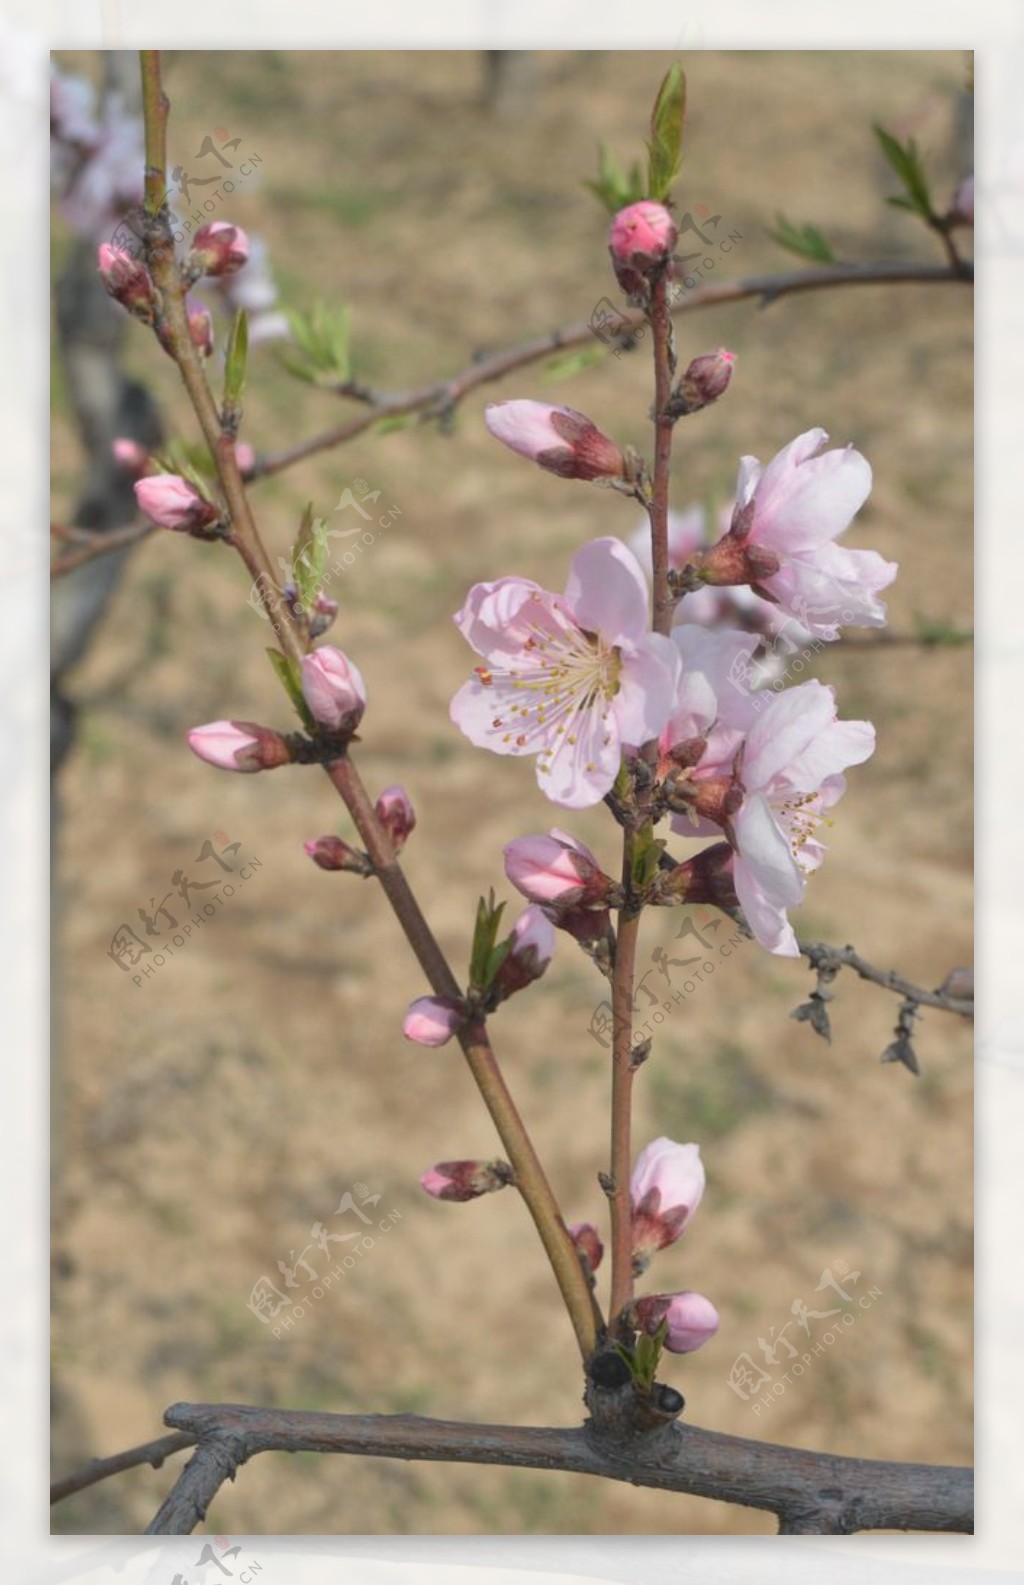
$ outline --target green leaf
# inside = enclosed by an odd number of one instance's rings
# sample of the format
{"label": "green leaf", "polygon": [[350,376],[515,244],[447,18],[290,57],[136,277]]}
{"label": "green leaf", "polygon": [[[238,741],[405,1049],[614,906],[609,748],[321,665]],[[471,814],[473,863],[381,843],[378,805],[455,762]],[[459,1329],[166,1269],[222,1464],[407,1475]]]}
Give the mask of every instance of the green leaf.
{"label": "green leaf", "polygon": [[666,850],[666,842],[662,839],[655,838],[653,825],[648,824],[637,832],[633,840],[632,860],[631,869],[633,882],[639,888],[644,888],[652,881],[659,871],[661,854]]}
{"label": "green leaf", "polygon": [[480,898],[477,911],[471,955],[469,980],[471,988],[486,992],[491,986],[493,979],[507,952],[509,943],[502,943],[502,948],[496,948],[496,938],[505,903],[496,905],[493,889],[487,899]]}
{"label": "green leaf", "polygon": [[644,197],[645,183],[639,164],[634,162],[627,176],[618,165],[606,145],[602,143],[599,150],[599,172],[597,180],[585,180],[583,185],[597,196],[609,213],[613,214]]}
{"label": "green leaf", "polygon": [[676,61],[665,75],[657,94],[651,118],[650,139],[647,143],[648,157],[647,197],[662,203],[668,196],[682,163],[682,141],[686,103],[686,78],[681,64]]}
{"label": "green leaf", "polygon": [[240,308],[235,315],[226,351],[224,385],[223,411],[225,415],[238,415],[241,411],[241,401],[245,385],[248,350],[248,313]]}
{"label": "green leaf", "polygon": [[874,129],[884,157],[905,189],[906,199],[896,205],[917,213],[927,220],[931,219],[934,213],[929,189],[917,147],[913,139],[908,139],[907,144],[902,144],[879,124],[875,124]]}
{"label": "green leaf", "polygon": [[543,383],[553,383],[561,379],[570,377],[602,361],[607,355],[607,348],[600,345],[586,347],[556,356],[543,366],[541,377]]}
{"label": "green leaf", "polygon": [[372,426],[371,433],[378,435],[384,435],[406,429],[415,426],[420,420],[420,415],[415,413],[397,414],[383,417]]}
{"label": "green leaf", "polygon": [[269,647],[266,652],[277,675],[304,724],[309,729],[314,729],[316,724],[302,693],[300,672],[297,663],[275,649]]}
{"label": "green leaf", "polygon": [[313,517],[312,503],[307,503],[291,553],[292,571],[298,596],[299,603],[306,607],[313,606],[323,579],[328,555],[327,540],[324,531],[326,525],[323,519]]}
{"label": "green leaf", "polygon": [[769,231],[768,235],[782,247],[796,254],[819,262],[830,263],[836,262],[836,254],[820,230],[809,223],[798,225],[790,221],[782,214],[776,212],[776,231]]}
{"label": "green leaf", "polygon": [[349,343],[349,309],[345,304],[333,309],[318,301],[307,314],[294,309],[286,311],[295,346],[277,351],[278,361],[294,376],[314,385],[331,387],[346,383],[351,374]]}

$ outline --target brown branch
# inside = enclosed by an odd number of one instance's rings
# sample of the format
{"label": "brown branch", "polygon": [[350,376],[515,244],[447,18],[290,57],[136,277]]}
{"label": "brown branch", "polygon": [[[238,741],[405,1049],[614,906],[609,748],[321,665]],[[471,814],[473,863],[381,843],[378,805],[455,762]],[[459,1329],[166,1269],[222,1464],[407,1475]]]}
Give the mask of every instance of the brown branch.
{"label": "brown branch", "polygon": [[55,579],[96,558],[136,543],[146,537],[153,531],[154,525],[147,522],[140,524],[132,524],[119,529],[94,532],[63,531],[60,537],[83,540],[79,549],[70,551],[50,564],[50,578]]}
{"label": "brown branch", "polygon": [[919,1006],[925,1006],[952,1013],[972,1021],[974,1014],[973,996],[957,996],[941,989],[929,990],[914,984],[893,971],[880,969],[866,960],[850,945],[841,948],[833,947],[821,942],[814,943],[798,939],[799,951],[819,974],[832,979],[842,967],[849,967],[862,979],[882,987]]}
{"label": "brown branch", "polygon": [[[275,474],[301,460],[349,441],[376,425],[381,419],[420,413],[424,419],[449,413],[471,391],[561,351],[588,344],[596,337],[589,323],[581,321],[512,348],[479,359],[453,377],[404,392],[382,393],[339,386],[339,394],[350,394],[367,408],[362,414],[294,446],[255,460],[251,475],[254,479]],[[679,297],[671,307],[672,316],[751,298],[760,298],[764,307],[786,295],[841,286],[884,284],[940,284],[973,282],[973,268],[967,265],[960,269],[924,263],[882,261],[856,265],[839,265],[768,275],[749,276],[734,282],[705,283]],[[643,308],[623,311],[620,340],[646,322]]]}
{"label": "brown branch", "polygon": [[76,1493],[115,1474],[142,1464],[149,1464],[155,1469],[160,1469],[167,1457],[195,1444],[196,1435],[185,1432],[176,1432],[109,1457],[92,1459],[86,1465],[69,1475],[52,1483],[50,1489],[50,1504],[55,1504]]}
{"label": "brown branch", "polygon": [[178,1404],[168,1409],[164,1421],[198,1438],[199,1446],[145,1533],[189,1534],[205,1516],[218,1490],[251,1456],[267,1451],[300,1451],[526,1468],[579,1473],[766,1510],[778,1516],[782,1533],[849,1533],[866,1530],[973,1531],[973,1479],[970,1469],[842,1457],[722,1435],[690,1426],[664,1425],[622,1447],[601,1436],[592,1420],[579,1429],[466,1424],[408,1416],[342,1415],[230,1405]]}

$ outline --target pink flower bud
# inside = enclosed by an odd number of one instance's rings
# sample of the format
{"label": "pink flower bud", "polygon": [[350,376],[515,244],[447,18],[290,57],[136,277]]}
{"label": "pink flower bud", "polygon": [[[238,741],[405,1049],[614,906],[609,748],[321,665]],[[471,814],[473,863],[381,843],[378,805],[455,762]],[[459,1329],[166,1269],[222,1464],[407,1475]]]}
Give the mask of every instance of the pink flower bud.
{"label": "pink flower bud", "polygon": [[548,836],[537,835],[514,840],[504,848],[504,862],[507,878],[528,900],[538,903],[570,906],[585,900],[601,901],[611,883],[603,874],[595,857],[584,845],[567,833],[554,827]]}
{"label": "pink flower bud", "polygon": [[620,448],[584,415],[571,408],[554,406],[530,400],[515,400],[489,404],[485,411],[485,423],[491,435],[519,454],[561,477],[589,480],[624,476],[625,464]]}
{"label": "pink flower bud", "polygon": [[420,1183],[427,1193],[440,1200],[465,1202],[502,1189],[514,1181],[514,1175],[510,1166],[503,1161],[464,1160],[441,1162],[421,1175]]}
{"label": "pink flower bud", "polygon": [[215,767],[233,771],[249,773],[276,767],[291,762],[292,754],[285,739],[278,733],[254,723],[228,720],[221,720],[191,729],[187,735],[189,746],[197,756]]}
{"label": "pink flower bud", "polygon": [[156,303],[155,287],[146,265],[128,253],[104,243],[98,248],[98,266],[106,291],[131,313],[147,322],[151,323]]}
{"label": "pink flower bud", "polygon": [[389,835],[396,851],[401,850],[416,824],[416,815],[409,799],[403,788],[399,786],[393,786],[386,789],[378,798],[375,805],[375,813]]}
{"label": "pink flower bud", "polygon": [[553,955],[555,946],[555,933],[553,925],[538,906],[530,906],[520,915],[511,933],[511,945],[494,981],[494,992],[503,1000],[542,977]]}
{"label": "pink flower bud", "polygon": [[220,518],[217,509],[207,500],[184,478],[171,474],[155,474],[139,480],[133,487],[139,509],[158,526],[179,531],[191,532],[208,528]]}
{"label": "pink flower bud", "polygon": [[974,227],[974,177],[973,172],[969,177],[965,178],[956,191],[952,204],[951,217],[956,224]]}
{"label": "pink flower bud", "polygon": [[681,1145],[663,1136],[645,1147],[638,1157],[631,1177],[632,1227],[634,1273],[638,1275],[645,1270],[656,1251],[673,1243],[680,1237],[700,1202],[705,1186],[705,1175],[698,1145],[692,1143]]}
{"label": "pink flower bud", "polygon": [[188,313],[188,325],[190,338],[203,357],[210,357],[214,349],[213,324],[211,314],[204,309],[190,309]]}
{"label": "pink flower bud", "polygon": [[[251,445],[245,442],[237,442],[235,446],[235,457],[237,465],[243,477],[253,468],[255,461],[255,450]],[[337,608],[335,605],[335,614]]]}
{"label": "pink flower bud", "polygon": [[215,221],[205,225],[197,232],[185,264],[186,274],[195,279],[202,275],[211,276],[225,276],[239,271],[248,261],[249,245],[246,233],[240,228],[223,221]]}
{"label": "pink flower bud", "polygon": [[587,1275],[592,1276],[600,1266],[604,1250],[598,1230],[594,1224],[583,1222],[569,1225],[567,1230]]}
{"label": "pink flower bud", "polygon": [[740,907],[735,887],[735,852],[729,844],[724,842],[711,845],[669,871],[662,871],[659,877],[659,888],[663,895],[674,897],[691,905],[711,905],[731,913]]}
{"label": "pink flower bud", "polygon": [[436,1047],[446,1044],[461,1026],[465,1018],[465,1008],[462,1002],[455,998],[444,996],[432,996],[418,999],[411,1004],[403,1020],[403,1033],[408,1040],[425,1046]]}
{"label": "pink flower bud", "polygon": [[724,349],[720,349],[716,352],[700,355],[692,360],[680,380],[670,402],[670,410],[674,416],[682,416],[697,412],[717,400],[726,390],[730,381],[735,360],[734,354]]}
{"label": "pink flower bud", "polygon": [[667,1323],[667,1332],[664,1341],[665,1348],[674,1353],[687,1353],[697,1350],[714,1335],[720,1325],[720,1318],[714,1306],[705,1296],[696,1292],[687,1291],[668,1295],[645,1296],[636,1301],[635,1310],[640,1330],[653,1336],[663,1323]]}
{"label": "pink flower bud", "polygon": [[354,731],[366,707],[366,694],[364,681],[357,667],[339,649],[329,646],[321,646],[301,660],[301,680],[303,696],[317,722],[334,731]]}
{"label": "pink flower bud", "polygon": [[661,204],[644,199],[621,210],[613,219],[608,236],[609,249],[616,275],[624,289],[631,292],[635,290],[637,274],[641,276],[671,258],[678,238],[678,230],[670,212]]}
{"label": "pink flower bud", "polygon": [[305,853],[324,871],[347,871],[366,876],[373,873],[373,865],[366,854],[352,847],[337,836],[330,834],[308,840],[303,844]]}
{"label": "pink flower bud", "polygon": [[116,437],[111,444],[111,452],[118,465],[126,471],[140,476],[148,464],[149,454],[144,447],[127,437]]}

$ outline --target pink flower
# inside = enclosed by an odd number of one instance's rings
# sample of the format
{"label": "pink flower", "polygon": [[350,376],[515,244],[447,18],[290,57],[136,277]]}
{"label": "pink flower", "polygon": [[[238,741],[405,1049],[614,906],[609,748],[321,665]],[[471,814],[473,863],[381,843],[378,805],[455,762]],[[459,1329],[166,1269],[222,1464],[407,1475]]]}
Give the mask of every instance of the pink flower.
{"label": "pink flower", "polygon": [[189,532],[208,527],[220,517],[216,508],[198,492],[196,488],[182,477],[171,474],[155,474],[136,481],[134,491],[139,509],[157,525],[174,530]]}
{"label": "pink flower", "polygon": [[[236,442],[235,449],[235,458],[238,467],[243,476],[251,470],[255,462],[255,452],[253,447],[245,442]],[[338,606],[334,605],[334,615]]]}
{"label": "pink flower", "polygon": [[687,1353],[697,1350],[714,1335],[720,1324],[719,1315],[710,1300],[698,1292],[686,1291],[667,1295],[645,1296],[636,1301],[635,1310],[640,1329],[650,1335],[654,1335],[664,1322],[667,1326],[664,1347],[674,1353]]}
{"label": "pink flower", "polygon": [[188,307],[188,325],[190,338],[203,357],[210,357],[214,349],[212,318],[206,309]]}
{"label": "pink flower", "polygon": [[620,448],[584,415],[571,408],[551,405],[531,400],[514,400],[489,404],[485,411],[485,424],[492,435],[515,452],[562,477],[590,480],[624,476],[625,464]]}
{"label": "pink flower", "polygon": [[681,1145],[663,1136],[646,1146],[637,1158],[631,1178],[633,1257],[634,1273],[638,1275],[645,1270],[656,1251],[673,1243],[681,1236],[701,1200],[705,1185],[705,1175],[698,1145],[692,1143]]}
{"label": "pink flower", "polygon": [[439,1163],[421,1175],[420,1182],[426,1192],[439,1200],[465,1202],[502,1189],[514,1181],[512,1169],[503,1161],[460,1160]]}
{"label": "pink flower", "polygon": [[396,852],[402,848],[416,824],[416,815],[410,800],[404,789],[399,786],[392,786],[382,791],[375,804],[375,811],[379,820],[388,832]]}
{"label": "pink flower", "polygon": [[128,437],[116,437],[111,444],[111,452],[118,465],[126,471],[140,475],[149,461],[149,453],[144,447]]}
{"label": "pink flower", "polygon": [[817,827],[846,788],[842,770],[868,759],[875,750],[875,729],[865,721],[838,721],[834,690],[814,680],[764,699],[765,708],[744,741],[740,774],[744,800],[730,822],[735,853],[734,878],[737,897],[756,939],[771,952],[792,957],[800,954],[785,912],[803,900],[806,876],[820,865],[825,851],[817,836]]}
{"label": "pink flower", "polygon": [[452,699],[451,718],[474,744],[500,754],[537,756],[537,781],[549,799],[568,808],[581,808],[600,802],[618,775],[623,749],[658,736],[671,711],[679,666],[677,651],[669,639],[648,632],[648,593],[640,566],[622,543],[610,537],[592,540],[575,554],[564,596],[553,595],[528,579],[513,577],[474,586],[455,621],[466,640],[486,662]]}
{"label": "pink flower", "polygon": [[200,276],[222,276],[237,272],[247,263],[249,254],[248,238],[242,229],[223,221],[215,221],[202,226],[196,234],[186,262],[186,271],[194,280]]}
{"label": "pink flower", "polygon": [[568,833],[554,827],[548,836],[539,835],[516,839],[504,847],[504,865],[507,878],[530,902],[573,904],[587,898],[595,901],[610,885],[591,851]]}
{"label": "pink flower", "polygon": [[231,771],[250,773],[275,767],[291,762],[292,756],[285,739],[276,732],[253,723],[228,720],[221,720],[191,729],[187,735],[189,746],[197,756],[213,766]]}
{"label": "pink flower", "polygon": [[692,360],[679,381],[671,400],[671,411],[678,416],[688,415],[701,410],[715,401],[725,392],[730,382],[736,355],[724,349],[720,349],[716,352],[700,355]]}
{"label": "pink flower", "polygon": [[367,701],[364,681],[357,667],[339,650],[331,646],[321,646],[302,658],[301,665],[301,680],[303,696],[317,722],[333,730],[354,730],[363,714]]}
{"label": "pink flower", "polygon": [[661,204],[646,199],[622,209],[616,214],[611,224],[608,236],[609,249],[614,264],[642,272],[670,257],[678,239],[678,230],[670,212]]}
{"label": "pink flower", "polygon": [[403,1022],[403,1034],[411,1041],[429,1047],[436,1047],[446,1044],[461,1026],[465,1018],[465,1008],[460,1001],[453,997],[431,996],[417,999],[410,1005]]}
{"label": "pink flower", "polygon": [[144,263],[127,252],[104,243],[99,246],[97,255],[99,271],[108,294],[134,315],[148,322],[152,319],[156,301],[155,285]]}
{"label": "pink flower", "polygon": [[886,609],[876,596],[895,579],[898,568],[873,551],[842,549],[832,542],[844,532],[870,492],[872,477],[867,459],[851,447],[818,454],[829,438],[824,430],[813,429],[797,437],[764,467],[753,456],[741,459],[736,492],[736,508],[730,532],[700,559],[703,578],[711,584],[751,583],[756,592],[769,596],[815,635],[830,640],[837,638],[840,625],[884,626]]}
{"label": "pink flower", "polygon": [[599,1232],[595,1225],[587,1222],[569,1224],[567,1230],[587,1275],[592,1276],[600,1266],[604,1251]]}

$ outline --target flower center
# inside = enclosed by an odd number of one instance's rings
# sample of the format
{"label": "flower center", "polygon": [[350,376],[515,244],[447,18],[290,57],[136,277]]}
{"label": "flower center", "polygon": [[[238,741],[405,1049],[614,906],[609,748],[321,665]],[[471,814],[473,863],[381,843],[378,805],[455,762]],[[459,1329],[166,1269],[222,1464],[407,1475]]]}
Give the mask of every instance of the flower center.
{"label": "flower center", "polygon": [[810,792],[795,795],[783,801],[769,800],[789,841],[792,855],[798,867],[806,875],[816,867],[805,855],[804,850],[808,843],[817,839],[818,828],[822,825],[831,826],[834,822],[823,813],[820,793]]}

